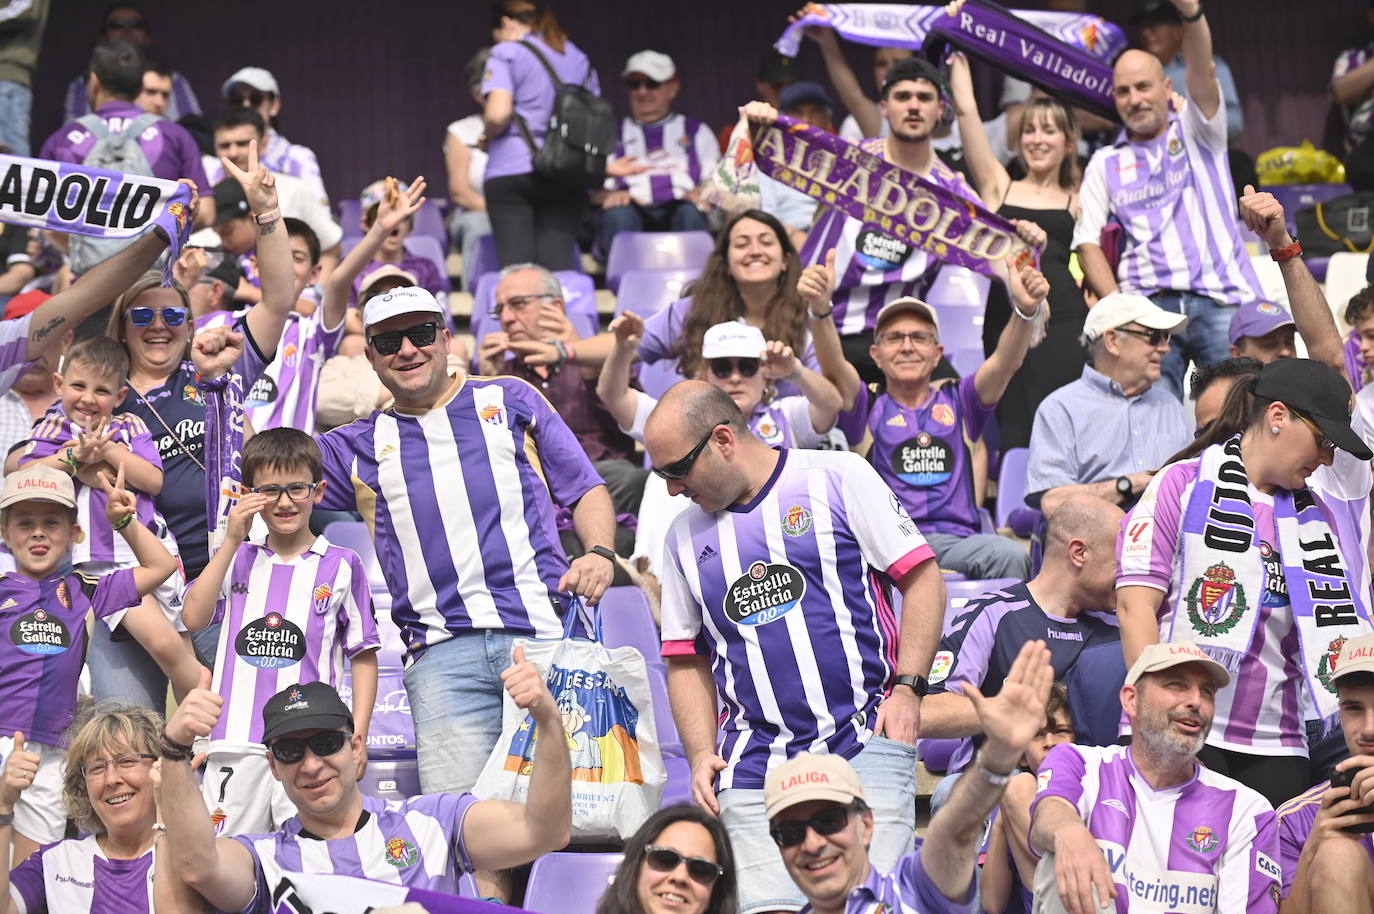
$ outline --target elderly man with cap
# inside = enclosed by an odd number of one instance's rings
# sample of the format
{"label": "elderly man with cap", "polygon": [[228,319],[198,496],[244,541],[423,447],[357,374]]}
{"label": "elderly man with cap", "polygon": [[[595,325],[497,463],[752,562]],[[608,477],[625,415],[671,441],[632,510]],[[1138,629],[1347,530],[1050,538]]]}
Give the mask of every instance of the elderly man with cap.
{"label": "elderly man with cap", "polygon": [[1350,756],[1336,764],[1330,778],[1278,808],[1277,815],[1283,874],[1284,914],[1311,914],[1339,911],[1351,914],[1374,914],[1374,634],[1346,641],[1330,675],[1340,700],[1339,722]]}
{"label": "elderly man with cap", "polygon": [[869,853],[874,834],[874,816],[866,801],[864,787],[851,765],[840,756],[802,753],[769,771],[763,793],[770,832],[789,874],[809,903],[801,910],[818,914],[865,914],[872,911],[966,912],[974,909],[977,848],[987,816],[997,804],[1027,745],[1039,730],[1053,673],[1043,641],[1024,643],[997,697],[985,698],[972,686],[966,688],[987,738],[968,777],[962,778],[945,806],[932,818],[920,849],[899,859],[887,872],[874,865]]}
{"label": "elderly man with cap", "polygon": [[1197,758],[1212,724],[1216,693],[1230,683],[1230,673],[1189,640],[1148,645],[1130,668],[1119,696],[1134,737],[1128,746],[1095,747],[1061,744],[1051,749],[1037,773],[1038,791],[1031,807],[1031,847],[1042,859],[1036,873],[1037,911],[1085,914],[1113,907],[1117,911],[1207,911],[1273,914],[1278,908],[1281,872],[1275,814],[1263,795],[1200,764]]}
{"label": "elderly man with cap", "polygon": [[615,235],[627,231],[688,231],[708,229],[705,206],[698,197],[697,186],[714,167],[721,154],[715,137],[704,121],[671,111],[681,85],[673,58],[658,51],[644,50],[629,57],[622,72],[629,95],[630,115],[618,124],[616,149],[613,158],[633,159],[646,168],[626,176],[608,179],[602,200],[602,252],[608,255]]}
{"label": "elderly man with cap", "polygon": [[1266,300],[1247,302],[1237,307],[1229,322],[1230,357],[1246,356],[1264,363],[1296,355],[1295,343],[1296,327],[1293,316],[1285,307],[1273,302]]}
{"label": "elderly man with cap", "polygon": [[282,102],[277,81],[271,72],[261,67],[248,66],[237,71],[223,84],[222,93],[228,105],[248,107],[258,111],[266,126],[267,146],[261,157],[263,163],[274,173],[284,174],[304,180],[318,196],[320,202],[328,208],[329,201],[316,155],[310,148],[291,142],[275,130],[275,120],[281,112]]}
{"label": "elderly man with cap", "polygon": [[1052,393],[1038,407],[1032,429],[1026,480],[1027,501],[1048,515],[1067,497],[1084,491],[1129,509],[1148,484],[1151,473],[1192,438],[1183,405],[1158,385],[1172,335],[1186,324],[1187,317],[1161,309],[1143,296],[1120,292],[1105,297],[1087,313],[1082,339],[1091,357],[1080,379]]}
{"label": "elderly man with cap", "polygon": [[[458,895],[460,874],[473,869],[508,868],[565,846],[571,828],[570,763],[566,739],[537,739],[528,794],[524,801],[480,800],[466,792],[432,792],[393,802],[363,795],[357,782],[367,760],[364,739],[354,731],[352,714],[331,685],[320,682],[289,686],[268,700],[262,711],[268,764],[299,813],[270,834],[217,837],[190,762],[192,740],[209,734],[221,715],[223,698],[210,689],[210,672],[203,673],[201,687],[191,692],[166,724],[161,751],[161,802],[174,874],[220,911],[275,913],[278,883],[285,872],[336,873]],[[558,709],[539,671],[518,647],[499,678],[510,698],[545,732],[563,733]],[[498,654],[493,660],[503,666],[507,657]]]}

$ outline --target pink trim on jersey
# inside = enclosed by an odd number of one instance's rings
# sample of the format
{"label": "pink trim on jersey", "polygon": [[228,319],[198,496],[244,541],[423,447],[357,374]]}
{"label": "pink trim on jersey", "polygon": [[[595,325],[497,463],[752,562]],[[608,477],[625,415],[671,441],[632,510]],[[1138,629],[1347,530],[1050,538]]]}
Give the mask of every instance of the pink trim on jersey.
{"label": "pink trim on jersey", "polygon": [[910,552],[889,566],[886,572],[893,580],[899,582],[907,572],[924,562],[935,557],[933,549],[928,544],[924,544]]}
{"label": "pink trim on jersey", "polygon": [[695,640],[690,639],[688,640],[678,640],[664,641],[662,645],[661,656],[668,656],[695,655],[701,653],[697,650]]}

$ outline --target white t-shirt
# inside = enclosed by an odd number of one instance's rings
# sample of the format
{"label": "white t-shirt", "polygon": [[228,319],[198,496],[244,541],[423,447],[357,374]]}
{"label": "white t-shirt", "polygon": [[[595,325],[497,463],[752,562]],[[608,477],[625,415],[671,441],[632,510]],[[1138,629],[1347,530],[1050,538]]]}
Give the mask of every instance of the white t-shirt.
{"label": "white t-shirt", "polygon": [[468,183],[476,193],[482,194],[484,176],[488,159],[488,153],[478,147],[478,139],[483,131],[483,120],[481,115],[474,114],[448,124],[447,133],[469,148]]}

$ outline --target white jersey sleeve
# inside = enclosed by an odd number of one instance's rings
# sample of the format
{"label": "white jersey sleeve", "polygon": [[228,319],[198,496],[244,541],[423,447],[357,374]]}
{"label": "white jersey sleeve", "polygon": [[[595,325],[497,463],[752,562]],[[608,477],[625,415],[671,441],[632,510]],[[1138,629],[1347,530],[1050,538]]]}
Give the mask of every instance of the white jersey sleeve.
{"label": "white jersey sleeve", "polygon": [[695,640],[702,628],[702,608],[685,575],[681,560],[682,543],[686,543],[690,549],[690,525],[687,518],[680,516],[672,525],[665,539],[661,565],[661,636],[665,646],[670,642],[685,642]]}
{"label": "white jersey sleeve", "polygon": [[866,460],[854,454],[849,454],[842,472],[844,502],[849,523],[865,559],[871,566],[886,571],[895,580],[899,579],[909,570],[935,555],[898,498]]}

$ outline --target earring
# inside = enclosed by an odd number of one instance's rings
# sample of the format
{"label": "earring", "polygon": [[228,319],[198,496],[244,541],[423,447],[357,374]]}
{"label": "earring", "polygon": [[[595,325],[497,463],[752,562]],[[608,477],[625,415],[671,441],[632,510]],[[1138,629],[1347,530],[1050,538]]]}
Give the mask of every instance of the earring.
{"label": "earring", "polygon": [[1279,433],[1280,429],[1276,426],[1271,426],[1271,433],[1275,435]]}

